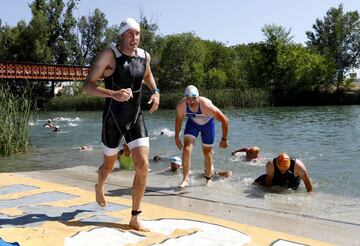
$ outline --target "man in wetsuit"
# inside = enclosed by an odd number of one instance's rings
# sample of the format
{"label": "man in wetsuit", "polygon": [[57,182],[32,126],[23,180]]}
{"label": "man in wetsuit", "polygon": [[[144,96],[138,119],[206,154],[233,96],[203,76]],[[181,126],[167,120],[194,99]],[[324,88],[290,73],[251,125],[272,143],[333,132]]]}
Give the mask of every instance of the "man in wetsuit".
{"label": "man in wetsuit", "polygon": [[[178,102],[177,107],[177,114],[175,124],[175,144],[182,152],[183,180],[180,185],[181,189],[189,185],[189,174],[191,159],[191,155],[196,138],[201,132],[202,148],[204,158],[205,177],[208,183],[211,179],[213,174],[212,155],[212,148],[215,138],[215,119],[221,122],[222,126],[222,137],[219,146],[221,148],[227,148],[228,120],[226,116],[207,98],[199,96],[198,90],[195,86],[191,85],[185,89],[185,97]],[[184,132],[184,147],[179,137],[179,136],[183,120],[186,115],[188,117]]]}
{"label": "man in wetsuit", "polygon": [[[135,167],[135,174],[132,193],[132,215],[129,224],[135,230],[145,231],[149,230],[141,226],[138,216],[140,212],[140,204],[145,191],[148,169],[149,141],[148,134],[140,108],[142,85],[143,80],[153,93],[148,103],[152,105],[150,109],[150,113],[154,112],[158,108],[160,97],[155,81],[150,68],[150,55],[142,49],[138,48],[140,40],[140,26],[133,18],[127,18],[120,25],[119,36],[120,34],[119,44],[114,47],[104,50],[97,58],[95,62],[92,66],[83,86],[83,91],[88,94],[103,97],[105,97],[105,105],[102,122],[103,164],[99,169],[98,174],[98,182],[95,187],[96,197],[97,203],[101,206],[106,206],[106,201],[104,195],[104,184],[108,175],[113,169],[116,158],[120,148],[120,142],[123,135],[134,159]],[[104,77],[105,84],[105,88],[96,85],[96,81],[102,76]]]}
{"label": "man in wetsuit", "polygon": [[298,159],[291,158],[285,153],[281,153],[278,157],[271,160],[267,162],[266,167],[266,174],[262,175],[256,179],[253,183],[255,185],[260,185],[269,187],[274,185],[282,187],[289,188],[296,190],[300,183],[302,179],[308,192],[312,192],[312,184],[309,176],[304,164]]}

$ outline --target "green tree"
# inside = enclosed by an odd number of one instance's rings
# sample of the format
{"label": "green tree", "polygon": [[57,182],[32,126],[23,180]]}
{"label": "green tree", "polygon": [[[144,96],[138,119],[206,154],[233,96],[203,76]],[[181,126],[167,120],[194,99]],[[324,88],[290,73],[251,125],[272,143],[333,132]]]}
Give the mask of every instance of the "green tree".
{"label": "green tree", "polygon": [[52,48],[49,44],[51,39],[56,31],[51,30],[51,26],[49,21],[48,8],[48,3],[44,0],[36,0],[29,5],[31,9],[32,14],[32,18],[29,24],[28,31],[28,37],[30,42],[28,47],[29,55],[27,61],[39,63],[53,63],[55,60],[54,53]]}
{"label": "green tree", "polygon": [[210,89],[217,88],[225,88],[225,85],[227,80],[227,76],[225,72],[221,70],[216,68],[212,68],[206,73],[206,77],[205,82],[206,88]]}
{"label": "green tree", "polygon": [[141,15],[140,19],[141,39],[141,47],[147,50],[150,54],[154,54],[158,51],[159,47],[157,42],[160,37],[156,33],[158,30],[158,26],[156,23],[149,21],[146,17]]}
{"label": "green tree", "polygon": [[119,32],[120,30],[119,25],[113,25],[111,26],[106,28],[104,36],[105,36],[104,43],[107,45],[112,46],[116,45],[119,41]]}
{"label": "green tree", "polygon": [[62,0],[35,0],[29,5],[32,13],[32,18],[28,26],[25,38],[29,43],[26,47],[27,52],[31,51],[26,61],[42,63],[71,64],[76,62],[79,58],[80,51],[75,30],[77,22],[73,15],[73,11],[76,7],[76,0],[68,0],[66,6]]}
{"label": "green tree", "polygon": [[28,41],[27,34],[27,24],[23,21],[18,22],[16,27],[11,27],[7,25],[0,27],[0,59],[7,61],[25,61],[28,56],[28,51],[26,48],[30,45],[26,42]]}
{"label": "green tree", "polygon": [[332,80],[338,91],[342,85],[345,77],[351,69],[359,67],[360,63],[360,20],[358,11],[344,12],[342,3],[338,8],[331,8],[327,13],[323,20],[317,19],[315,24],[313,26],[314,32],[309,31],[306,33],[309,40],[307,43],[309,47],[317,51],[328,59],[332,61],[336,69],[336,74],[334,75]]}
{"label": "green tree", "polygon": [[[219,88],[223,88],[227,87],[231,88],[240,87],[241,79],[239,78],[240,72],[241,67],[238,67],[238,62],[234,48],[230,47],[226,47],[223,43],[214,41],[203,41],[206,46],[205,73],[207,73],[206,80],[210,79],[212,81],[205,81],[205,83],[210,90],[213,87]],[[214,85],[216,76],[220,80],[218,81],[219,85]]]}
{"label": "green tree", "polygon": [[28,6],[31,8],[32,18],[28,24],[24,21],[19,21],[16,27],[10,27],[6,26],[1,28],[1,34],[0,42],[4,43],[4,48],[0,53],[6,60],[42,63],[73,64],[78,58],[79,54],[79,50],[77,38],[75,31],[76,24],[76,20],[72,14],[73,10],[76,6],[75,0],[71,0],[67,1],[66,9],[62,0],[35,0]]}
{"label": "green tree", "polygon": [[159,75],[159,63],[161,55],[162,43],[163,39],[157,33],[158,29],[158,25],[150,20],[150,22],[141,12],[140,16],[141,38],[141,47],[149,53],[150,53],[151,57],[151,62],[152,72],[156,80],[158,80]]}
{"label": "green tree", "polygon": [[[87,17],[83,16],[80,19],[78,23],[78,27],[80,35],[80,46],[82,57],[80,64],[88,65],[92,63],[99,52],[107,47],[111,44],[113,40],[105,38],[108,22],[106,19],[105,14],[98,9],[95,9],[93,13]],[[108,32],[109,35],[115,33],[111,32]],[[111,42],[110,44],[107,42]]]}
{"label": "green tree", "polygon": [[287,82],[284,76],[287,71],[280,68],[278,59],[280,54],[284,52],[287,46],[288,45],[292,44],[292,36],[290,36],[291,30],[287,30],[284,27],[273,24],[271,25],[266,25],[261,29],[267,39],[262,47],[263,59],[267,65],[264,71],[266,75],[265,79],[267,85],[271,88],[278,90],[282,90]]}
{"label": "green tree", "polygon": [[235,53],[234,64],[237,68],[236,73],[237,71],[237,80],[238,82],[235,88],[247,88],[251,87],[258,88],[267,88],[266,81],[266,77],[265,68],[266,66],[262,51],[264,44],[252,43],[246,45],[242,44],[234,46],[233,49]]}
{"label": "green tree", "polygon": [[81,60],[81,54],[78,37],[76,33],[77,21],[73,14],[73,10],[76,8],[76,4],[75,0],[69,0],[66,5],[67,7],[63,15],[62,22],[58,24],[61,26],[60,32],[60,36],[56,40],[55,38],[55,43],[57,43],[57,51],[55,55],[56,57],[56,63],[61,64],[78,64]]}
{"label": "green tree", "polygon": [[331,63],[328,63],[324,57],[318,54],[312,52],[305,48],[299,44],[292,44],[285,47],[279,55],[278,62],[279,70],[283,71],[282,74],[282,81],[285,81],[282,85],[282,91],[287,92],[289,91],[294,92],[301,92],[318,91],[329,87],[328,80],[332,73],[331,67]]}
{"label": "green tree", "polygon": [[189,84],[192,84],[199,87],[204,87],[204,75],[205,77],[204,67],[206,55],[206,47],[200,38],[191,33],[182,33],[184,34],[171,35],[164,37],[164,46],[163,48],[159,66],[160,67],[159,74],[159,84],[162,89],[182,88]]}
{"label": "green tree", "polygon": [[282,90],[287,82],[283,76],[287,72],[279,66],[279,60],[280,54],[285,53],[286,47],[292,44],[292,38],[290,35],[290,30],[286,30],[283,26],[271,25],[266,25],[261,29],[267,39],[263,42],[257,43],[251,43],[247,45],[238,45],[234,47],[237,57],[238,63],[244,72],[242,72],[244,79],[248,85],[248,86],[256,88],[271,89]]}
{"label": "green tree", "polygon": [[273,90],[278,95],[284,95],[290,92],[305,92],[325,89],[329,87],[328,82],[333,70],[332,63],[327,61],[323,56],[315,53],[299,44],[293,43],[290,31],[280,26],[272,25],[267,25],[262,29],[266,38],[265,42],[249,44],[247,48],[240,46],[236,48],[238,54],[241,54],[245,61],[247,80],[252,87],[268,89]]}

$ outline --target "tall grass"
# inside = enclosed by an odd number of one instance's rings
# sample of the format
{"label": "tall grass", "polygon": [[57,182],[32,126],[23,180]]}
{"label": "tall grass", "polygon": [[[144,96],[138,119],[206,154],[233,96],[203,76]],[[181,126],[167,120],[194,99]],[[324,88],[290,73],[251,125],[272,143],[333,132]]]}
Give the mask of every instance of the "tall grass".
{"label": "tall grass", "polygon": [[21,96],[17,97],[5,86],[0,86],[0,151],[0,155],[7,156],[17,153],[25,152],[28,150],[29,142],[29,127],[28,123],[31,115],[31,104],[32,106],[31,98],[29,95],[29,91],[25,90]]}
{"label": "tall grass", "polygon": [[247,107],[245,108],[254,107],[264,107],[270,105],[270,95],[268,91],[261,89],[249,88],[251,89],[214,89],[201,92],[203,96],[207,97],[212,100],[213,103],[218,107],[222,108],[237,107],[242,107],[240,108]]}
{"label": "tall grass", "polygon": [[[216,106],[221,108],[238,107],[260,107],[269,106],[270,99],[269,94],[267,91],[259,89],[248,89],[244,90],[238,89],[216,89],[211,90],[200,90],[201,95],[209,98]],[[103,110],[104,104],[104,98],[97,97],[80,94],[72,96],[63,95],[52,98],[46,107],[46,110],[55,111],[80,111],[84,110],[88,111],[97,110]],[[178,102],[184,95],[182,88],[171,92],[161,93],[160,109],[175,109]],[[143,96],[142,107],[145,109],[149,107],[148,102],[150,95],[148,92],[144,92]]]}
{"label": "tall grass", "polygon": [[[238,89],[214,89],[210,90],[200,90],[200,95],[209,98],[215,106],[222,108],[247,107],[264,107],[270,105],[270,95],[267,91],[259,89],[248,89],[244,90]],[[165,109],[175,109],[177,103],[184,95],[183,91],[176,91],[178,92],[164,93],[161,94],[161,99],[160,108]]]}
{"label": "tall grass", "polygon": [[78,94],[73,96],[67,95],[55,96],[57,97],[52,98],[46,106],[45,109],[51,111],[86,111],[103,110],[104,106],[104,98],[93,96],[81,94]]}

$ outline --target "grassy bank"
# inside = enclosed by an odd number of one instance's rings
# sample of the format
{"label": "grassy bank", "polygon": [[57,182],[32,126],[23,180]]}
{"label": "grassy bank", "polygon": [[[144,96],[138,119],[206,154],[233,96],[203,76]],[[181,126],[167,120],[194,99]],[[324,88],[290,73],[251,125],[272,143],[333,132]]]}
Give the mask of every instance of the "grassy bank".
{"label": "grassy bank", "polygon": [[[220,108],[243,108],[256,107],[279,106],[309,106],[332,105],[349,105],[360,104],[360,90],[352,91],[328,92],[329,91],[319,92],[303,92],[271,93],[267,91],[259,89],[248,89],[244,90],[236,89],[215,89],[211,90],[200,90],[200,95],[207,97],[212,100],[213,103]],[[84,111],[103,110],[104,104],[104,99],[99,97],[90,96],[82,94],[72,96],[60,96],[52,98],[47,105],[45,110],[54,111]],[[178,90],[174,92],[161,93],[160,109],[175,109],[177,103],[183,96],[183,90]],[[143,94],[142,109],[147,109],[150,107],[147,103],[150,97],[150,93],[145,90]]]}
{"label": "grassy bank", "polygon": [[[214,104],[221,108],[234,107],[261,107],[269,105],[269,95],[266,91],[257,89],[240,90],[238,89],[218,89],[216,90],[206,90],[200,91],[201,95],[210,98]],[[66,96],[64,95],[55,97],[47,104],[45,109],[51,111],[72,111],[103,110],[104,99],[99,97],[90,96],[82,94],[79,94],[74,96]],[[183,90],[179,90],[174,92],[161,93],[161,98],[160,109],[175,109],[177,103],[183,96]],[[142,105],[143,108],[148,108],[147,103],[151,95],[146,91],[144,91]]]}
{"label": "grassy bank", "polygon": [[29,128],[28,124],[31,113],[31,107],[32,103],[30,97],[26,91],[19,97],[12,94],[9,89],[3,86],[0,86],[0,116],[0,155],[5,156],[17,153],[26,152],[28,148],[29,144]]}
{"label": "grassy bank", "polygon": [[82,94],[77,94],[79,95],[71,96],[63,95],[61,96],[57,96],[51,99],[47,105],[46,104],[45,110],[54,111],[82,111],[103,110],[104,104],[104,98],[86,95]]}

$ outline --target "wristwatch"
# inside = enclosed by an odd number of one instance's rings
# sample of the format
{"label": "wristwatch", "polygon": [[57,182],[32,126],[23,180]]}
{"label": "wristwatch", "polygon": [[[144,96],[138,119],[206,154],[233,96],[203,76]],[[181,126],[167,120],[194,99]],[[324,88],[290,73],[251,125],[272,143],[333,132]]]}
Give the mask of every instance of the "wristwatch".
{"label": "wristwatch", "polygon": [[157,88],[155,88],[153,92],[153,94],[157,93],[160,94],[160,90]]}

